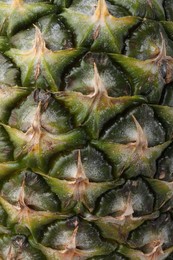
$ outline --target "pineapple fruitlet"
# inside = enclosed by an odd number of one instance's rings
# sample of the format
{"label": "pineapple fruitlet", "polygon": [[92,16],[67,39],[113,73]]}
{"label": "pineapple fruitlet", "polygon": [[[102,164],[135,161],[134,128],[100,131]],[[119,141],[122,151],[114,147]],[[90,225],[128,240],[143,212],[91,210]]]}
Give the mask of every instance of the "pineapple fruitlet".
{"label": "pineapple fruitlet", "polygon": [[173,75],[173,0],[55,0],[51,2],[31,0],[0,0],[0,7],[0,260],[126,260],[152,260],[173,259]]}

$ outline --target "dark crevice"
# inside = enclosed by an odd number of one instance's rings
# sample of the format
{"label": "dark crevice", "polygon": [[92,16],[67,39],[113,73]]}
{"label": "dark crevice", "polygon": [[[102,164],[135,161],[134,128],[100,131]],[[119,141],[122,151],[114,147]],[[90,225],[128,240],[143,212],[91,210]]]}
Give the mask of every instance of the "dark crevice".
{"label": "dark crevice", "polygon": [[161,180],[159,179],[158,178],[159,174],[158,170],[159,168],[159,164],[161,159],[164,158],[167,153],[167,150],[169,153],[170,148],[173,148],[173,143],[172,143],[167,147],[166,147],[164,151],[163,151],[159,157],[158,159],[157,157],[156,164],[156,170],[155,174],[153,178],[156,179]]}
{"label": "dark crevice", "polygon": [[76,58],[71,64],[66,67],[61,75],[61,81],[59,89],[59,91],[64,91],[66,87],[66,77],[69,75],[73,68],[77,66],[80,67],[80,64],[83,57],[88,51],[87,49],[83,49],[83,53],[82,53],[77,57]]}
{"label": "dark crevice", "polygon": [[74,33],[72,29],[70,27],[66,20],[63,16],[62,17],[60,13],[58,16],[59,21],[60,19],[61,25],[63,25],[64,28],[62,28],[66,30],[69,35],[70,33],[70,40],[72,41],[72,45],[73,45],[75,49],[76,45],[75,40],[76,42],[75,38],[76,38]]}
{"label": "dark crevice", "polygon": [[121,113],[107,121],[104,125],[101,131],[100,132],[99,139],[103,138],[107,131],[107,130],[111,129],[112,126],[122,118],[126,118],[124,117],[127,116],[127,113],[130,114],[132,110],[133,110],[141,106],[143,104],[136,104],[138,105],[134,105],[127,108]]}
{"label": "dark crevice", "polygon": [[[121,184],[116,186],[117,187],[111,188],[105,192],[100,195],[96,200],[95,203],[95,207],[92,213],[95,217],[95,214],[97,217],[97,213],[101,204],[101,202],[102,198],[106,195],[111,191],[113,190],[122,189],[125,184],[125,183],[124,179],[119,177],[117,180],[117,184],[121,179],[122,181],[122,183]],[[112,181],[113,182],[116,180]],[[109,214],[108,216],[110,216]],[[101,217],[100,215],[99,217]]]}
{"label": "dark crevice", "polygon": [[136,30],[140,27],[143,22],[143,19],[140,20],[142,21],[140,21],[135,25],[131,28],[130,28],[128,32],[128,36],[126,37],[124,37],[124,45],[122,49],[121,54],[125,55],[126,53],[126,47],[127,47],[126,43],[132,36]]}
{"label": "dark crevice", "polygon": [[104,161],[106,161],[109,166],[111,166],[111,176],[113,177],[114,181],[117,180],[117,182],[120,177],[121,176],[114,176],[116,175],[115,172],[114,165],[113,163],[103,151],[93,144],[92,143],[93,140],[91,140],[87,143],[86,147],[89,146],[99,152],[102,156]]}
{"label": "dark crevice", "polygon": [[172,86],[173,82],[170,83],[165,85],[162,91],[161,97],[159,101],[159,105],[163,105],[165,97],[167,91],[167,87],[168,88]]}
{"label": "dark crevice", "polygon": [[[144,182],[147,186],[149,190],[149,191],[153,196],[154,200],[153,207],[153,212],[156,212],[160,209],[157,209],[157,195],[156,195],[148,181],[144,178],[147,178],[145,176],[141,176]],[[154,177],[150,179],[156,179]]]}
{"label": "dark crevice", "polygon": [[[129,16],[133,16],[132,13],[130,13],[129,9],[125,7],[122,5],[116,3],[116,5],[114,4],[115,3],[111,0],[109,0],[109,2],[111,5],[115,5],[116,7],[118,7],[122,9],[123,10],[124,8],[124,10]],[[111,12],[110,11],[110,13],[111,13]],[[112,13],[112,15],[113,15],[113,14]]]}
{"label": "dark crevice", "polygon": [[73,1],[74,0],[68,0],[67,3],[66,9],[67,8],[68,8],[72,5]]}
{"label": "dark crevice", "polygon": [[165,16],[165,20],[167,20],[168,22],[169,18],[167,14],[166,7],[166,0],[163,0],[163,5],[162,3],[163,7]]}

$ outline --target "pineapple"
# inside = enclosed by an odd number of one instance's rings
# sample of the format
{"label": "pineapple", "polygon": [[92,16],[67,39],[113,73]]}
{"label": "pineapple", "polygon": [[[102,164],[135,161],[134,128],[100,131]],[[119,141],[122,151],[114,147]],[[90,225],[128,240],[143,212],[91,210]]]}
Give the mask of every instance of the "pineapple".
{"label": "pineapple", "polygon": [[56,0],[52,2],[37,0],[1,0],[0,5],[0,259],[5,260],[120,260],[154,260],[173,259],[173,147],[172,143],[173,125],[173,0]]}

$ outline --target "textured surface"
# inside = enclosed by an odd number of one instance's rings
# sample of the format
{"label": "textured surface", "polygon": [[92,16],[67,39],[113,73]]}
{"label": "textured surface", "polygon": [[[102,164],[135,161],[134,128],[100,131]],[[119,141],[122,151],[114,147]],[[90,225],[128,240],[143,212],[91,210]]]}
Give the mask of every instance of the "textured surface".
{"label": "textured surface", "polygon": [[172,143],[173,125],[173,0],[56,0],[51,2],[30,0],[1,0],[0,5],[0,260],[126,260],[154,260],[173,259],[173,147]]}

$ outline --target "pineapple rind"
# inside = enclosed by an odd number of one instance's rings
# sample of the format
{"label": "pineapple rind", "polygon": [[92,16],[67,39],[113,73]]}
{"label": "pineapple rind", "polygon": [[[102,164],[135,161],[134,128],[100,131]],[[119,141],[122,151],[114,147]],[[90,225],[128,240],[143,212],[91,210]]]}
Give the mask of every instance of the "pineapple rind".
{"label": "pineapple rind", "polygon": [[116,0],[56,0],[51,2],[14,0],[0,2],[0,184],[0,259],[55,260],[115,260],[173,259],[172,219],[173,213],[173,148],[172,144],[173,122],[173,5],[171,0],[124,0],[120,2]]}

